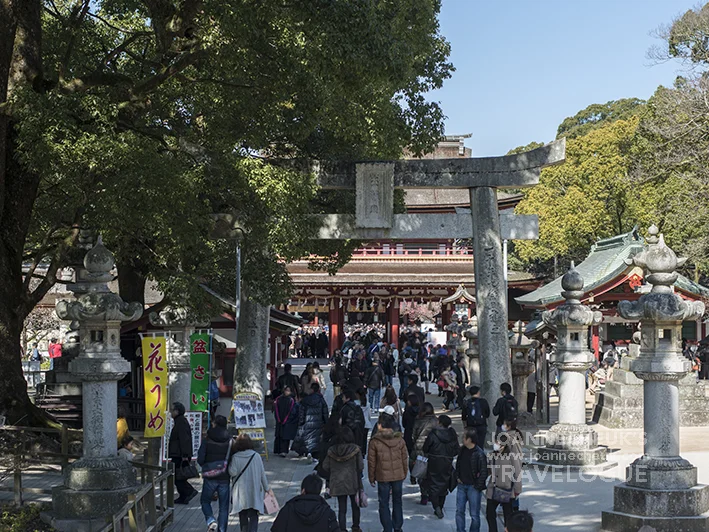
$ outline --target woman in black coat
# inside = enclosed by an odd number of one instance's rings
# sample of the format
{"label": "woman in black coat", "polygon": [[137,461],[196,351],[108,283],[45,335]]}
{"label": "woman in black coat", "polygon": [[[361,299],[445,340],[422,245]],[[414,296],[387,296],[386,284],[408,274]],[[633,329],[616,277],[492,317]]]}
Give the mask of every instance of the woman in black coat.
{"label": "woman in black coat", "polygon": [[444,516],[442,511],[448,491],[453,491],[452,478],[454,473],[453,462],[459,451],[458,437],[455,431],[451,426],[451,418],[442,414],[438,419],[440,424],[430,432],[424,444],[423,451],[428,460],[427,476],[425,480],[426,490],[433,505],[435,515],[441,520]]}
{"label": "woman in black coat", "polygon": [[293,391],[289,385],[283,389],[283,393],[276,400],[273,408],[276,422],[275,429],[274,454],[285,456],[289,452],[290,442],[295,439],[298,426],[298,405],[295,400],[293,395]]}
{"label": "woman in black coat", "polygon": [[311,386],[312,393],[303,397],[300,403],[299,412],[299,426],[297,435],[291,449],[302,455],[311,454],[317,458],[318,453],[318,449],[321,439],[323,427],[328,419],[328,407],[325,400],[320,392],[320,387],[318,383],[313,383]]}
{"label": "woman in black coat", "polygon": [[[185,412],[185,406],[181,403],[175,402],[171,411],[174,425],[170,434],[168,445],[168,456],[175,466],[176,470],[180,469],[182,465],[188,465],[193,457],[192,438],[192,432],[189,423],[184,416]],[[196,496],[198,492],[191,485],[187,479],[175,479],[175,485],[180,496],[173,502],[179,504],[188,504],[190,500]]]}
{"label": "woman in black coat", "polygon": [[413,439],[413,431],[416,420],[419,414],[419,401],[417,396],[412,394],[407,397],[407,403],[402,418],[402,423],[404,430],[404,438],[410,458],[416,459],[413,455],[414,442]]}

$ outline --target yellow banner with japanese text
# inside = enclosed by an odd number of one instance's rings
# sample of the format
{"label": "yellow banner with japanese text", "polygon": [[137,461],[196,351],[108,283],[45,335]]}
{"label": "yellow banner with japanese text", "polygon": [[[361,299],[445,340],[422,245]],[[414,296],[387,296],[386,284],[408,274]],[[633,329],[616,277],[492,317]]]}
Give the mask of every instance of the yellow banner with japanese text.
{"label": "yellow banner with japanese text", "polygon": [[168,377],[168,371],[166,357],[166,337],[142,337],[142,349],[146,419],[144,437],[161,437],[165,435],[168,397],[167,393]]}

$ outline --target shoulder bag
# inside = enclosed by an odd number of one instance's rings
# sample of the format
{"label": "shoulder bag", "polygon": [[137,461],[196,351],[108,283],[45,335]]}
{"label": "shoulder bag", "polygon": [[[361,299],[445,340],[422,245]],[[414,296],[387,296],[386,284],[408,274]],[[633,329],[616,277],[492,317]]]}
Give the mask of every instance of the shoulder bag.
{"label": "shoulder bag", "polygon": [[[495,475],[495,484],[493,485],[492,500],[503,504],[508,503],[514,498],[513,493],[513,488],[511,487],[508,489],[502,488],[497,486],[497,475]],[[494,456],[493,459],[493,470],[495,466]]]}
{"label": "shoulder bag", "polygon": [[217,463],[216,467],[210,468],[206,470],[203,467],[202,476],[204,478],[211,479],[223,475],[227,472],[229,463],[229,459],[231,451],[231,440],[227,448],[227,452],[225,458],[222,462]]}

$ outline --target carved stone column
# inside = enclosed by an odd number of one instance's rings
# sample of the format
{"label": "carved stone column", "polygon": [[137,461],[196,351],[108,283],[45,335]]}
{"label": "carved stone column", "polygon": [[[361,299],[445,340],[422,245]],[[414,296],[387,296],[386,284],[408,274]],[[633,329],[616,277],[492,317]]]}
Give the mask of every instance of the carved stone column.
{"label": "carved stone column", "polygon": [[519,427],[531,428],[536,427],[536,422],[533,415],[526,411],[527,397],[527,381],[530,374],[534,372],[535,368],[534,364],[529,358],[529,354],[532,347],[532,341],[524,334],[525,330],[525,324],[521,321],[517,321],[514,325],[512,331],[512,336],[509,340],[509,344],[511,352],[511,365],[513,394],[517,401],[519,406],[517,423]]}
{"label": "carved stone column", "polygon": [[598,447],[598,434],[586,422],[585,387],[585,372],[592,365],[593,354],[588,348],[588,333],[589,327],[600,323],[602,318],[600,312],[594,311],[581,304],[580,299],[583,295],[584,280],[572,264],[571,268],[562,278],[563,296],[567,301],[553,311],[545,311],[542,318],[546,324],[557,330],[557,343],[556,350],[551,357],[551,362],[559,371],[559,421],[548,432],[546,438],[546,447],[539,449],[539,463],[583,469],[607,469],[616,465],[606,461],[606,447]]}
{"label": "carved stone column", "polygon": [[152,312],[149,317],[152,325],[168,329],[171,333],[167,341],[167,361],[169,372],[169,403],[180,402],[189,410],[190,406],[191,369],[190,358],[190,335],[194,333],[196,327],[208,327],[208,323],[197,323],[185,308],[171,306],[167,306],[159,312]]}
{"label": "carved stone column", "polygon": [[469,326],[463,333],[468,342],[468,346],[465,352],[468,362],[470,381],[471,385],[480,386],[481,381],[480,364],[480,353],[478,343],[478,327],[477,316],[473,315],[469,322]]}
{"label": "carved stone column", "polygon": [[679,433],[679,392],[678,381],[691,370],[690,362],[682,356],[681,343],[682,321],[696,319],[704,314],[705,306],[703,302],[686,301],[673,292],[673,285],[677,278],[676,268],[684,263],[686,259],[678,259],[660,234],[658,242],[633,258],[633,263],[649,272],[645,279],[652,284],[651,292],[643,295],[636,302],[621,301],[618,306],[619,313],[626,319],[642,321],[640,356],[631,362],[630,369],[643,381],[645,442],[643,456],[634,461],[627,469],[625,484],[615,487],[613,510],[602,513],[602,530],[623,532],[645,525],[655,528],[658,532],[674,530],[709,530],[709,486],[697,485],[697,468],[680,456]]}
{"label": "carved stone column", "polygon": [[[482,395],[493,405],[499,396],[500,385],[505,382],[511,383],[512,378],[508,344],[508,315],[506,285],[504,277],[502,247],[500,232],[500,219],[495,188],[487,187],[470,188],[470,197],[474,242],[474,270],[475,276],[479,343],[481,355],[481,381]],[[489,419],[491,433],[494,429],[494,415]]]}
{"label": "carved stone column", "polygon": [[57,520],[54,525],[57,530],[89,530],[105,525],[103,520],[120,509],[135,490],[136,478],[133,468],[124,460],[117,457],[116,436],[117,402],[117,382],[131,370],[130,363],[120,356],[120,322],[137,320],[144,311],[140,303],[125,303],[117,294],[110,292],[106,283],[112,279],[114,257],[103,245],[100,237],[97,243],[84,257],[87,291],[74,301],[59,301],[55,309],[59,318],[72,321],[72,330],[78,330],[80,338],[80,353],[69,364],[69,371],[81,379],[83,390],[83,414],[84,442],[83,457],[66,468],[63,486],[55,487],[52,494],[54,515]]}

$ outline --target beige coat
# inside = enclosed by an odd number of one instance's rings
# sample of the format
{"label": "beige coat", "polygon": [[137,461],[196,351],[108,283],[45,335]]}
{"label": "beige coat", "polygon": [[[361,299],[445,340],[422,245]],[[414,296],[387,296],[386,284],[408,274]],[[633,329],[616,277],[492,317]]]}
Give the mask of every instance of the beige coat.
{"label": "beige coat", "polygon": [[486,498],[491,499],[494,487],[506,489],[513,489],[513,496],[520,494],[522,491],[521,477],[522,473],[522,463],[518,455],[511,453],[506,455],[495,452],[488,457],[488,467],[490,474],[488,481],[486,493]]}

